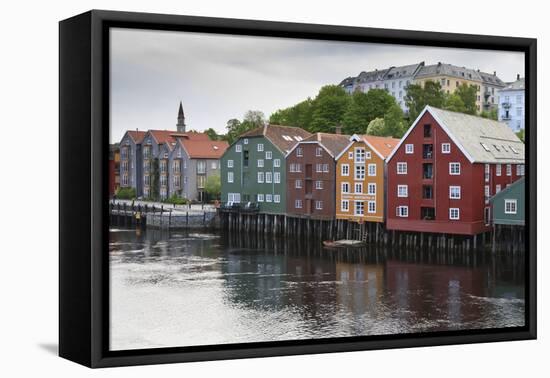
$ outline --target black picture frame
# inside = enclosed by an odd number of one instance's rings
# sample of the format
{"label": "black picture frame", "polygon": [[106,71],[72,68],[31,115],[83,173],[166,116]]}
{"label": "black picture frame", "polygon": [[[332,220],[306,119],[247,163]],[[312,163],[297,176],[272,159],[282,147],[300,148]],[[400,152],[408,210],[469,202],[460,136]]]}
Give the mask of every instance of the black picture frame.
{"label": "black picture frame", "polygon": [[[536,105],[537,82],[536,77],[537,54],[536,39],[321,25],[137,13],[94,10],[59,22],[59,159],[60,179],[59,206],[59,356],[90,367],[101,367],[257,357],[458,344],[532,339],[536,338]],[[526,326],[516,328],[391,335],[309,340],[115,351],[108,351],[108,256],[107,252],[108,197],[107,182],[109,109],[108,28],[114,27],[313,39],[497,50],[525,52],[526,108],[527,211],[526,282]]]}

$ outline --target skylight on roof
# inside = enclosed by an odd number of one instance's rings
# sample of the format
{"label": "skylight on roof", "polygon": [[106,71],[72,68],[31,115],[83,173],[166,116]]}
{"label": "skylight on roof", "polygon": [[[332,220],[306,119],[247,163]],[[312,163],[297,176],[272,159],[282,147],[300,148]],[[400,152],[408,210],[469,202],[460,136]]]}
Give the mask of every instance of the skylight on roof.
{"label": "skylight on roof", "polygon": [[490,149],[488,145],[484,143],[480,143],[483,148],[487,151],[490,152]]}
{"label": "skylight on roof", "polygon": [[292,138],[287,135],[284,135],[282,136],[283,138],[284,139],[288,141],[292,141]]}
{"label": "skylight on roof", "polygon": [[302,141],[300,140],[304,139],[299,136],[294,136],[294,139],[297,141]]}
{"label": "skylight on roof", "polygon": [[495,144],[493,145],[497,152],[498,150],[500,153],[500,148],[496,145]]}
{"label": "skylight on roof", "polygon": [[513,154],[519,154],[519,153],[514,147],[510,146],[509,145],[510,149],[515,153]]}
{"label": "skylight on roof", "polygon": [[219,147],[215,145],[213,147],[214,150],[218,150]]}

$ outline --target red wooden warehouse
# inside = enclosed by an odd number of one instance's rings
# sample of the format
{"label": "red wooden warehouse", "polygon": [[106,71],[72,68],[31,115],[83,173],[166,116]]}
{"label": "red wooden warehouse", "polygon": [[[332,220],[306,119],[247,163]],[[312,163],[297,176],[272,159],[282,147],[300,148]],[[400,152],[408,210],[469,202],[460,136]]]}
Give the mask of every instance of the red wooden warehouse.
{"label": "red wooden warehouse", "polygon": [[489,231],[490,208],[488,199],[493,195],[524,175],[524,145],[506,124],[480,117],[447,111],[427,106],[409,129],[387,160],[388,189],[387,194],[387,229],[392,230],[472,235]]}

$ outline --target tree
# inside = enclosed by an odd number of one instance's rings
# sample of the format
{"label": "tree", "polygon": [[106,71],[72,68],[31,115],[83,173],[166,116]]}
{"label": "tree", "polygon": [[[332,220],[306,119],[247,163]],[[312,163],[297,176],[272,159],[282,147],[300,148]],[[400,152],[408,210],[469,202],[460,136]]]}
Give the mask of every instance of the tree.
{"label": "tree", "polygon": [[209,128],[205,130],[205,132],[208,136],[210,140],[215,141],[220,140],[220,135],[218,135],[216,131],[212,128]]}
{"label": "tree", "polygon": [[270,123],[279,125],[294,126],[300,127],[306,130],[310,130],[313,108],[313,102],[311,98],[307,98],[307,99],[295,105],[288,108],[278,110],[270,116]]}
{"label": "tree", "polygon": [[233,143],[240,135],[259,126],[263,126],[265,122],[263,113],[259,111],[248,111],[245,115],[243,121],[236,119],[231,119],[227,121],[226,127],[227,133],[225,138],[229,144]]}
{"label": "tree", "polygon": [[492,109],[488,110],[490,111],[482,111],[480,115],[481,117],[490,119],[494,120],[498,120],[498,112],[496,108]]}
{"label": "tree", "polygon": [[425,81],[424,86],[417,84],[411,84],[406,87],[407,93],[405,97],[405,102],[409,111],[409,122],[412,123],[418,116],[427,104],[439,108],[443,108],[445,103],[445,96],[442,90],[439,82]]}
{"label": "tree", "polygon": [[463,114],[466,110],[466,107],[463,100],[462,99],[457,93],[450,94],[452,95],[447,96],[444,108],[447,110],[457,112],[463,112]]}
{"label": "tree", "polygon": [[329,132],[342,123],[343,117],[349,105],[349,96],[344,89],[336,85],[328,85],[323,87],[322,87],[314,101],[311,122],[308,131],[313,132]]}
{"label": "tree", "polygon": [[365,132],[370,122],[376,118],[382,118],[392,106],[397,105],[394,98],[386,91],[382,89],[373,89],[365,93],[359,91],[355,92],[351,95],[350,103],[343,118],[343,131],[348,134],[361,133]]}
{"label": "tree", "polygon": [[462,84],[457,88],[453,94],[458,96],[462,101],[464,105],[464,110],[461,112],[473,115],[477,114],[477,106],[476,102],[477,98],[477,87],[473,85]]}
{"label": "tree", "polygon": [[398,104],[393,104],[383,117],[385,118],[378,117],[371,121],[365,131],[369,135],[389,137],[400,138],[403,136],[406,130],[406,125],[403,118],[403,113]]}
{"label": "tree", "polygon": [[382,136],[384,133],[385,126],[385,122],[383,118],[376,118],[371,121],[370,122],[366,130],[366,134],[371,135],[378,136]]}
{"label": "tree", "polygon": [[520,129],[516,134],[521,141],[525,143],[525,131],[524,129]]}
{"label": "tree", "polygon": [[152,161],[151,167],[150,178],[150,187],[149,198],[155,201],[159,199],[160,194],[159,181],[159,159],[155,157]]}
{"label": "tree", "polygon": [[221,191],[221,182],[220,175],[212,175],[207,178],[205,185],[205,190],[208,195],[210,199],[220,199]]}
{"label": "tree", "polygon": [[404,121],[404,116],[403,112],[401,108],[398,104],[394,102],[394,103],[387,111],[384,116],[384,122],[385,136],[397,138],[401,138],[406,131],[406,124]]}

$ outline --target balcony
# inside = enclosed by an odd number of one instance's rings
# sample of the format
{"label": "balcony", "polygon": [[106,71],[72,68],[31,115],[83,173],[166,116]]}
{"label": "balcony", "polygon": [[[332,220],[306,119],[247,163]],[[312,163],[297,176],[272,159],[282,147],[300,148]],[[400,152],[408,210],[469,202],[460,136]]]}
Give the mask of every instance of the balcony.
{"label": "balcony", "polygon": [[504,109],[508,109],[513,105],[509,102],[504,102],[501,104]]}

